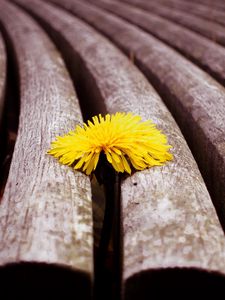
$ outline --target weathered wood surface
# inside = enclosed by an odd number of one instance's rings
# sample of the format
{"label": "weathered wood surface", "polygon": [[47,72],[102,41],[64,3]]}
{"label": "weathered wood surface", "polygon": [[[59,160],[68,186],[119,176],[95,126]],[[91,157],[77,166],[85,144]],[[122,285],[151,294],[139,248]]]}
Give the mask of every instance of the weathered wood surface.
{"label": "weathered wood surface", "polygon": [[145,30],[176,49],[209,73],[219,81],[220,83],[225,84],[225,48],[185,28],[154,14],[142,10],[128,4],[110,0],[89,0],[90,2],[99,6],[129,21]]}
{"label": "weathered wood surface", "polygon": [[177,0],[159,0],[158,2],[164,6],[169,7],[170,9],[183,11],[189,14],[192,14],[198,16],[198,17],[207,19],[211,21],[225,25],[225,12],[218,9],[215,5],[211,5],[208,3],[207,5],[199,4],[193,1],[189,2]]}
{"label": "weathered wood surface", "polygon": [[[51,142],[56,136],[66,132],[82,121],[79,105],[71,80],[59,53],[46,35],[34,21],[17,7],[11,4],[0,0],[0,19],[13,45],[18,64],[20,83],[20,112],[19,129],[8,179],[4,194],[0,206],[0,248],[1,282],[9,281],[13,287],[13,280],[19,270],[23,273],[23,263],[44,263],[47,268],[53,266],[62,267],[62,273],[56,270],[55,276],[48,278],[49,285],[46,283],[46,288],[52,288],[53,294],[71,284],[70,288],[85,299],[90,297],[93,266],[92,211],[90,181],[88,177],[65,166],[60,165],[55,159],[46,154]],[[7,277],[10,267],[7,269],[8,264],[18,264],[18,269],[12,274]],[[45,271],[39,274],[38,281],[41,287],[46,281]],[[69,279],[63,268],[74,271]],[[35,265],[34,267],[34,278],[27,276],[34,286],[35,284]],[[74,282],[73,277],[80,273],[79,278]],[[29,265],[25,273],[29,274]]]}
{"label": "weathered wood surface", "polygon": [[207,5],[208,6],[212,8],[210,9],[216,9],[214,8],[221,9],[225,10],[225,5],[224,0],[197,0],[196,2],[200,3],[201,4]]}
{"label": "weathered wood surface", "polygon": [[[158,40],[134,26],[111,14],[101,9],[88,4],[73,0],[74,2],[64,1],[63,6],[86,21],[106,35],[128,55],[133,56],[136,63],[154,85],[162,96],[167,105],[173,113],[183,131],[200,166],[213,198],[221,222],[225,229],[225,205],[223,200],[225,196],[225,155],[224,151],[225,117],[225,89],[207,74],[198,68],[176,52]],[[55,4],[59,0],[52,0]]]}
{"label": "weathered wood surface", "polygon": [[[152,273],[156,270],[171,268],[195,268],[201,270],[214,271],[224,275],[225,259],[225,243],[224,236],[211,201],[195,162],[175,122],[157,94],[142,75],[131,62],[127,59],[109,42],[84,23],[59,9],[40,1],[15,0],[40,21],[51,34],[56,44],[61,45],[62,52],[67,56],[66,46],[70,43],[70,53],[73,57],[73,62],[82,60],[93,79],[87,86],[93,96],[93,102],[101,100],[105,103],[106,110],[112,113],[119,111],[131,111],[140,115],[145,119],[151,119],[169,136],[169,141],[173,146],[174,160],[162,167],[157,167],[141,172],[137,172],[123,181],[121,189],[122,213],[123,258],[122,277],[125,289],[126,299],[134,299],[129,293],[131,287],[127,284],[132,277],[144,271]],[[108,30],[108,25],[105,20],[115,20],[115,27],[109,27],[118,35],[117,19],[106,14],[79,1],[58,1],[59,4],[73,12],[79,11],[79,15],[95,22],[101,22]],[[148,297],[152,287],[150,281],[145,283],[144,290]],[[133,279],[132,283],[137,284],[138,280]],[[141,284],[137,289],[139,293]],[[81,15],[81,10],[86,14]],[[73,68],[77,69],[74,62]]]}
{"label": "weathered wood surface", "polygon": [[3,110],[4,106],[5,95],[6,81],[6,51],[5,47],[1,33],[0,34],[0,126],[1,128]]}
{"label": "weathered wood surface", "polygon": [[221,9],[225,10],[225,5],[224,0],[196,0],[197,3],[202,4],[206,6],[208,6],[212,9]]}
{"label": "weathered wood surface", "polygon": [[188,14],[180,11],[176,11],[164,6],[160,5],[156,1],[134,0],[123,0],[128,3],[139,7],[150,12],[161,16],[172,21],[190,29],[220,44],[225,45],[225,35],[224,26],[221,25],[208,20],[205,20],[193,15]]}

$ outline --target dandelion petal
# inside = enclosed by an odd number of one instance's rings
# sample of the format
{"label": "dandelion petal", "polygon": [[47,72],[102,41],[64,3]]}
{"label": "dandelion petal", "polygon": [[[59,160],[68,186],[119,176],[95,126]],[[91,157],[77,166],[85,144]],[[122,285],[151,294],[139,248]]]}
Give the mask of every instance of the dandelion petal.
{"label": "dandelion petal", "polygon": [[51,148],[47,153],[58,159],[62,163],[84,171],[88,176],[95,170],[98,163],[101,152],[105,153],[108,162],[114,167],[117,172],[126,172],[131,174],[132,169],[142,170],[150,167],[163,165],[165,162],[173,159],[172,155],[169,151],[171,146],[167,144],[167,138],[156,126],[152,121],[142,121],[140,116],[134,115],[130,113],[117,112],[116,114],[110,115],[108,114],[104,117],[100,114],[94,117],[82,126],[76,126],[74,130],[63,136],[58,136],[51,144]]}

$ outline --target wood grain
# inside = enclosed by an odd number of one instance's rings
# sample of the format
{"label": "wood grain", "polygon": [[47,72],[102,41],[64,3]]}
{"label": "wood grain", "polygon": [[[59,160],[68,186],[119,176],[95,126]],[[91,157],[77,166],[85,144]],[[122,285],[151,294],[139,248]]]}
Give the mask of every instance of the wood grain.
{"label": "wood grain", "polygon": [[7,62],[5,45],[1,33],[0,34],[0,126],[1,128],[2,119],[4,104],[5,97],[6,79],[6,64]]}
{"label": "wood grain", "polygon": [[90,2],[111,12],[121,17],[138,26],[174,48],[186,56],[190,60],[191,60],[209,73],[221,83],[225,85],[225,48],[213,42],[206,38],[170,21],[158,16],[128,4],[110,0],[89,0]]}
{"label": "wood grain", "polygon": [[140,0],[124,0],[128,3],[142,8],[153,13],[161,16],[167,19],[179,24],[192,30],[220,44],[225,45],[225,37],[224,26],[208,20],[205,20],[193,15],[190,15],[184,12],[173,10],[167,7],[160,5],[155,2],[151,1]]}
{"label": "wood grain", "polygon": [[[62,45],[62,49],[66,49],[66,45],[70,44],[70,50],[76,62],[79,55],[93,77],[92,85],[86,88],[92,88],[93,101],[99,101],[95,96],[94,89],[98,89],[107,109],[111,113],[118,111],[131,111],[140,115],[145,119],[151,119],[168,135],[169,141],[173,146],[174,160],[162,167],[157,167],[141,172],[137,172],[130,177],[124,179],[121,186],[122,218],[123,256],[122,277],[125,299],[136,299],[130,294],[131,288],[129,282],[133,278],[132,283],[141,295],[145,292],[148,298],[152,288],[151,281],[138,285],[139,280],[135,280],[135,276],[140,276],[142,272],[152,273],[156,270],[175,268],[182,270],[193,268],[202,271],[213,272],[224,274],[225,260],[225,242],[223,232],[205,185],[196,164],[178,127],[158,95],[145,78],[127,58],[123,55],[108,41],[83,22],[59,9],[40,1],[15,0],[41,22],[54,38],[56,43]],[[118,25],[123,23],[117,19],[80,1],[57,1],[53,2],[59,4],[96,25],[98,23],[109,31],[108,19],[112,22],[110,28],[118,36]],[[191,281],[192,273],[186,279]]]}
{"label": "wood grain", "polygon": [[221,9],[225,10],[225,4],[223,0],[197,0],[196,2],[200,4],[203,4],[204,6],[208,6],[212,8],[213,9]]}
{"label": "wood grain", "polygon": [[[65,166],[60,165],[55,159],[46,154],[51,142],[56,136],[66,132],[82,121],[79,105],[72,83],[60,54],[46,35],[34,21],[17,7],[5,1],[0,1],[0,19],[13,45],[18,64],[20,83],[20,114],[18,135],[15,147],[8,180],[0,207],[0,265],[30,263],[38,263],[43,264],[47,267],[56,266],[74,271],[71,276],[80,275],[80,280],[73,282],[72,290],[77,289],[77,294],[86,299],[90,298],[93,269],[92,208],[90,182],[88,177]],[[55,291],[61,288],[66,281],[67,276],[62,272],[55,270],[60,278],[55,281]],[[40,287],[46,278],[45,272],[39,277]],[[49,277],[49,282],[57,276]],[[1,280],[5,278],[1,271]],[[13,276],[9,278],[12,285]]]}
{"label": "wood grain", "polygon": [[191,148],[194,153],[206,181],[209,189],[213,196],[214,202],[221,222],[225,229],[225,206],[223,200],[225,196],[225,154],[224,156],[225,108],[224,104],[225,98],[225,89],[209,76],[176,52],[150,35],[140,30],[136,27],[105,11],[97,8],[89,4],[87,5],[76,2],[76,6],[69,3],[67,8],[84,19],[107,36],[125,52],[129,57],[132,53],[135,62],[145,74],[159,92],[177,120]]}
{"label": "wood grain", "polygon": [[168,7],[172,9],[183,11],[189,14],[191,14],[201,17],[199,18],[204,18],[214,22],[219,23],[223,25],[225,25],[225,12],[220,9],[216,7],[216,5],[212,3],[211,6],[209,3],[204,5],[203,4],[199,4],[195,2],[189,2],[173,0],[166,1],[164,0],[157,1],[164,6]]}

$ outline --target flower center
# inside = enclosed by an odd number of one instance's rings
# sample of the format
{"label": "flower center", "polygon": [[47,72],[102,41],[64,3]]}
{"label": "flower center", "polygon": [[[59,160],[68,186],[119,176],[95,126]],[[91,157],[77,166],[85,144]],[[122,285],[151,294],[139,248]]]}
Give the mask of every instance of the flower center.
{"label": "flower center", "polygon": [[103,151],[108,151],[108,149],[109,149],[107,144],[102,144],[101,147]]}

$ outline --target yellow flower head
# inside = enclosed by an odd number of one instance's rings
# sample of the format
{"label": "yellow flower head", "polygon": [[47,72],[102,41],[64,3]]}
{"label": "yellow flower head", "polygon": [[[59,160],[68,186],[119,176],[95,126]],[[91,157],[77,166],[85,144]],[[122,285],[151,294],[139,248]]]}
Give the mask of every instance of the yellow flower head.
{"label": "yellow flower head", "polygon": [[158,165],[162,165],[165,161],[173,159],[173,156],[167,151],[172,147],[167,144],[167,139],[165,135],[161,133],[151,121],[141,121],[141,117],[128,113],[118,113],[111,115],[107,114],[104,118],[101,114],[92,118],[93,122],[89,121],[82,127],[78,125],[75,129],[64,136],[59,136],[52,142],[51,147],[48,153],[59,159],[62,164],[71,165],[76,169],[82,169],[88,175],[95,170],[99,160],[100,153],[103,152],[106,156],[107,160],[114,168],[118,172],[126,172],[131,174],[131,165],[138,170],[142,170],[146,168]]}

